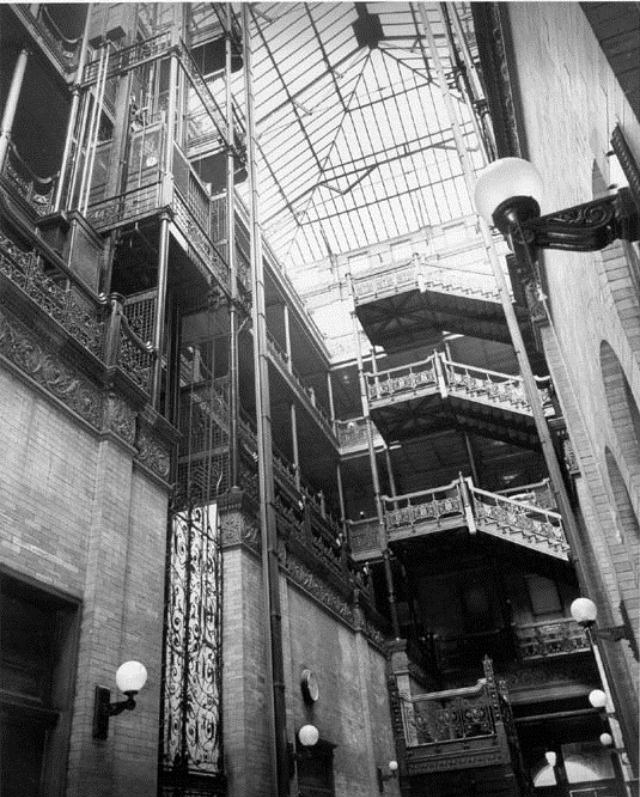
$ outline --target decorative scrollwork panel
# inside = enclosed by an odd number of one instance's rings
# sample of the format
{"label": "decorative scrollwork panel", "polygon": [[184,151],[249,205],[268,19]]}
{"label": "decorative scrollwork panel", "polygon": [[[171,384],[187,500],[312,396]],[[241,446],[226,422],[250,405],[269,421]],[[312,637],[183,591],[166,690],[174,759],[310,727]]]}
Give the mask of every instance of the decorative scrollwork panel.
{"label": "decorative scrollwork panel", "polygon": [[220,729],[221,707],[220,602],[220,564],[217,507],[213,504],[191,508],[175,513],[172,519],[169,570],[170,581],[166,623],[163,752],[163,767],[168,771],[202,775],[218,775],[221,770],[221,744]]}

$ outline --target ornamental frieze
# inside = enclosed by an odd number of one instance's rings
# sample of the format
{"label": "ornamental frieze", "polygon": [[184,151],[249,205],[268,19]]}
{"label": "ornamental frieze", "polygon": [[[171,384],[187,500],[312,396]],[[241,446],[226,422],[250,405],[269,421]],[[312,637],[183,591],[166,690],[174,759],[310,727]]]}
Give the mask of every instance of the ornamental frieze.
{"label": "ornamental frieze", "polygon": [[111,391],[106,397],[105,402],[103,423],[105,429],[112,432],[129,444],[133,445],[135,439],[136,421],[136,413],[129,403]]}
{"label": "ornamental frieze", "polygon": [[355,620],[353,608],[348,605],[347,601],[334,590],[328,586],[297,559],[289,554],[286,570],[288,577],[297,585],[309,593],[317,600],[352,626],[354,625]]}
{"label": "ornamental frieze", "polygon": [[58,355],[44,348],[33,333],[28,330],[26,326],[0,312],[0,352],[10,361],[33,380],[60,400],[70,409],[96,428],[100,428],[102,413],[102,396],[98,388],[76,370],[64,364]]}
{"label": "ornamental frieze", "polygon": [[260,552],[260,532],[258,527],[254,520],[245,514],[239,511],[223,512],[220,515],[220,524],[221,544],[223,549],[242,544],[246,545],[255,552]]}
{"label": "ornamental frieze", "polygon": [[136,460],[146,467],[152,472],[161,478],[166,481],[170,474],[170,462],[171,458],[168,444],[151,428],[144,423],[140,423],[137,438],[135,445],[138,452]]}

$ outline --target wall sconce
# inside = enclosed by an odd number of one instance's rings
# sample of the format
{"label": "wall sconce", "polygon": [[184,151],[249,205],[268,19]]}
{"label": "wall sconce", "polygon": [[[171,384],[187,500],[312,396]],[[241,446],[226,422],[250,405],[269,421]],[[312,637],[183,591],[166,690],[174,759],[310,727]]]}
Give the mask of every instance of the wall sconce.
{"label": "wall sconce", "polygon": [[555,751],[547,750],[544,755],[545,755],[545,759],[550,767],[555,768],[557,763],[557,754]]}
{"label": "wall sconce", "polygon": [[[310,748],[316,745],[319,740],[319,731],[314,725],[308,724],[303,726],[298,730],[297,738],[300,744],[304,748]],[[289,777],[292,778],[295,770],[295,763],[301,759],[302,755],[295,752],[294,744],[289,742],[287,746],[289,759]]]}
{"label": "wall sconce", "polygon": [[485,168],[478,177],[474,195],[476,209],[489,225],[493,225],[505,236],[528,249],[547,248],[581,252],[600,250],[617,239],[636,241],[640,239],[640,214],[629,189],[622,188],[615,194],[541,216],[539,200],[543,192],[543,178],[531,163],[523,159],[510,157],[496,160]]}
{"label": "wall sconce", "polygon": [[383,772],[382,768],[377,767],[378,790],[382,793],[384,789],[384,783],[389,780],[393,779],[397,777],[398,763],[395,759],[388,762],[388,773]]}
{"label": "wall sconce", "polygon": [[588,598],[580,597],[573,601],[570,608],[572,618],[583,627],[589,639],[591,634],[597,637],[614,641],[627,640],[637,661],[639,657],[637,642],[623,606],[619,607],[625,621],[622,625],[594,629],[597,617],[597,608],[594,602]]}
{"label": "wall sconce", "polygon": [[608,733],[605,732],[600,735],[599,740],[603,747],[608,747],[612,746],[613,742],[613,737]]}
{"label": "wall sconce", "polygon": [[147,677],[147,671],[143,664],[137,661],[127,661],[118,668],[115,678],[118,689],[127,696],[126,700],[110,703],[110,689],[100,686],[95,686],[95,695],[93,729],[93,737],[99,739],[108,739],[109,718],[119,714],[126,710],[133,710],[136,705],[134,698],[146,683]]}

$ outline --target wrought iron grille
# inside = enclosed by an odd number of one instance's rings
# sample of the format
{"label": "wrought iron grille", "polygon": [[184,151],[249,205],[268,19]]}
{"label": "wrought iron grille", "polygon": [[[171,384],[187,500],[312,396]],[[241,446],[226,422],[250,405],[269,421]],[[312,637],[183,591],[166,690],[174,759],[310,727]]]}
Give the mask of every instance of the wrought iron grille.
{"label": "wrought iron grille", "polygon": [[173,793],[188,794],[188,776],[218,776],[221,772],[221,649],[220,552],[217,507],[214,503],[196,506],[174,513],[171,522],[169,560],[169,582],[166,612],[165,666],[164,679],[162,769],[173,781],[176,775],[183,777],[186,790],[178,787]]}

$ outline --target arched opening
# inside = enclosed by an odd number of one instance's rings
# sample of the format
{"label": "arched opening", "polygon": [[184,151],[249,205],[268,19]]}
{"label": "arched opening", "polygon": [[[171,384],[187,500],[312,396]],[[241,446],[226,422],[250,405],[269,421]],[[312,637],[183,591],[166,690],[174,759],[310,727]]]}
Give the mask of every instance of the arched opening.
{"label": "arched opening", "polygon": [[617,356],[611,346],[603,339],[600,350],[601,371],[608,410],[621,452],[626,465],[630,472],[640,473],[640,413],[626,376]]}
{"label": "arched opening", "polygon": [[609,448],[605,448],[605,459],[617,516],[617,524],[630,557],[637,580],[639,570],[638,556],[640,549],[640,526],[625,483],[615,458]]}

